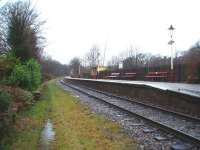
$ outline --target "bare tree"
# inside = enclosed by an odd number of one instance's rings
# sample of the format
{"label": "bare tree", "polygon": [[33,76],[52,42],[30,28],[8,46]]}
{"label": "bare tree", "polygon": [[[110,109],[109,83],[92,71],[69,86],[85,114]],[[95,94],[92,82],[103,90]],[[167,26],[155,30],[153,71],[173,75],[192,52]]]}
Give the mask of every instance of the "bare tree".
{"label": "bare tree", "polygon": [[39,20],[39,15],[33,7],[32,8],[30,2],[24,1],[17,1],[15,2],[9,3],[4,6],[1,10],[0,15],[0,20],[1,28],[0,32],[1,48],[3,52],[10,50],[15,56],[19,58],[23,61],[27,60],[31,58],[37,58],[40,56],[41,52],[40,52],[43,47],[44,38],[42,37],[41,26],[44,22]]}
{"label": "bare tree", "polygon": [[[0,21],[0,54],[4,54],[8,52],[9,51],[9,47],[7,43],[6,36],[5,28],[5,24]],[[0,20],[4,21],[3,20],[3,16],[1,15],[0,15]]]}
{"label": "bare tree", "polygon": [[90,67],[96,67],[100,62],[100,50],[95,44],[86,55],[86,58],[88,63]]}
{"label": "bare tree", "polygon": [[146,63],[146,55],[138,50],[137,48],[133,48],[133,46],[130,46],[129,50],[126,52],[124,53],[126,53],[125,56],[126,56],[123,60],[123,65],[125,69],[136,69],[138,67],[143,67]]}
{"label": "bare tree", "polygon": [[120,61],[120,58],[117,56],[112,56],[111,60],[109,61],[108,62],[108,67],[111,69],[118,69]]}

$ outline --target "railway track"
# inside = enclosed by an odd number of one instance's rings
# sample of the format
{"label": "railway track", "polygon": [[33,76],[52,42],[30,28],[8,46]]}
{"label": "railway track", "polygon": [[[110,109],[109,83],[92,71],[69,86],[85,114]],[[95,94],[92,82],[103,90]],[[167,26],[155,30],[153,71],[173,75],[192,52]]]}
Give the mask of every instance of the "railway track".
{"label": "railway track", "polygon": [[159,110],[160,111],[172,114],[173,115],[175,115],[179,117],[186,118],[189,120],[199,123],[200,123],[200,118],[186,114],[170,110],[168,110],[164,108],[158,106],[152,105],[150,102],[149,104],[147,103],[141,102],[132,98],[130,98],[122,96],[115,95],[110,93],[97,90],[81,85],[81,87],[86,88],[86,89],[94,91],[105,95],[108,96],[115,98],[124,100],[129,102],[134,103],[147,107]]}
{"label": "railway track", "polygon": [[191,118],[188,116],[184,116],[184,115],[171,112],[170,113],[166,112],[166,110],[155,108],[154,107],[136,103],[135,105],[134,103],[127,99],[118,96],[88,88],[85,87],[83,88],[67,83],[67,85],[63,80],[61,83],[71,88],[89,96],[105,103],[122,111],[135,116],[146,121],[156,127],[168,133],[171,133],[182,140],[190,142],[199,147],[200,145],[200,137],[199,133],[200,127],[199,120],[195,118]]}

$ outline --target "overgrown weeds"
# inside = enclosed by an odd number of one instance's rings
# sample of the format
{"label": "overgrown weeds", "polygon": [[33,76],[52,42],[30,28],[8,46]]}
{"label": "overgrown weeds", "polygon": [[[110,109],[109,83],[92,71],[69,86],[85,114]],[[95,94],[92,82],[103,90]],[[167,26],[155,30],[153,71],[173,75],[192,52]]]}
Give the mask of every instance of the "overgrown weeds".
{"label": "overgrown weeds", "polygon": [[1,140],[0,144],[2,148],[3,149],[14,150],[12,149],[19,150],[25,150],[28,148],[29,150],[33,150],[37,149],[39,138],[40,140],[40,134],[46,117],[49,109],[50,109],[51,105],[49,100],[51,100],[48,86],[44,86],[43,89],[44,92],[42,96],[39,101],[32,106],[30,107],[25,107],[28,109],[24,109],[17,114],[16,113],[15,118],[16,122],[12,124],[12,128],[9,128],[9,135],[8,133],[6,137],[4,134],[4,138]]}

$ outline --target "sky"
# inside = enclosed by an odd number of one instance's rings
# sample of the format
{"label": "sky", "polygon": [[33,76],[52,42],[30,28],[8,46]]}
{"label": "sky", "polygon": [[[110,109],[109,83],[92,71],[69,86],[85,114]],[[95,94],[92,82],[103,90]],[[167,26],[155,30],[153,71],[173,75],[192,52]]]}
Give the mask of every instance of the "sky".
{"label": "sky", "polygon": [[69,63],[72,58],[76,56],[79,57],[83,57],[90,49],[93,45],[97,45],[101,49],[101,55],[106,48],[105,58],[107,61],[113,56],[119,55],[121,52],[125,51],[132,46],[133,47],[138,49],[143,52],[149,52],[155,54],[171,56],[170,47],[168,43],[170,39],[170,35],[168,29],[171,24],[175,27],[174,38],[175,43],[174,48],[177,51],[187,50],[199,40],[200,40],[200,0],[55,0],[32,0],[32,3],[41,14],[41,18],[47,21],[43,28],[47,43],[46,42],[45,52],[53,58],[63,63]]}

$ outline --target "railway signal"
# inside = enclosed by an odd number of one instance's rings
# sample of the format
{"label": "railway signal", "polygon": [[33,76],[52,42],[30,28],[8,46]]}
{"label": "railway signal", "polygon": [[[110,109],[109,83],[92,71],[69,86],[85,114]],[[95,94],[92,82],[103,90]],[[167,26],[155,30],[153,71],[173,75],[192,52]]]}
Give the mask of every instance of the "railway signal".
{"label": "railway signal", "polygon": [[173,39],[173,32],[175,29],[171,24],[170,27],[168,29],[170,32],[170,38],[171,38],[169,42],[168,43],[170,46],[171,44],[171,67],[170,67],[173,72],[174,67],[173,60],[173,45],[175,42]]}

